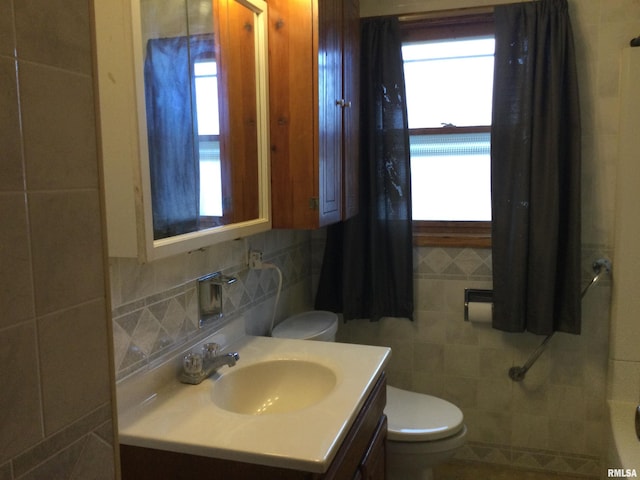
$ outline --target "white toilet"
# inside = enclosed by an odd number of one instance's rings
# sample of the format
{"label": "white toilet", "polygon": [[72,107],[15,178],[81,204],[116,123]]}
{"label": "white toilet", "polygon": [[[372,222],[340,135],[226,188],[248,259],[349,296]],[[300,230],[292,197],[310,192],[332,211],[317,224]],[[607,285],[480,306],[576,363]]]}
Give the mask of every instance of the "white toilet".
{"label": "white toilet", "polygon": [[[387,386],[387,405],[385,410],[388,420],[387,465],[387,480],[432,480],[432,467],[451,458],[454,454],[466,441],[467,429],[463,422],[463,413],[457,406],[440,398]],[[289,317],[273,329],[272,337],[327,341],[334,342],[338,325],[338,318],[335,313],[323,311],[308,311]]]}
{"label": "white toilet", "polygon": [[463,421],[463,413],[457,406],[445,400],[432,396],[399,389],[392,386],[387,386],[387,404],[385,410],[388,420],[387,465],[387,480],[429,480],[433,478],[432,467],[451,458],[466,441],[467,429]]}
{"label": "white toilet", "polygon": [[275,326],[272,332],[272,337],[282,338],[299,339],[323,341],[334,342],[338,326],[338,317],[335,313],[326,311],[307,311],[289,317]]}

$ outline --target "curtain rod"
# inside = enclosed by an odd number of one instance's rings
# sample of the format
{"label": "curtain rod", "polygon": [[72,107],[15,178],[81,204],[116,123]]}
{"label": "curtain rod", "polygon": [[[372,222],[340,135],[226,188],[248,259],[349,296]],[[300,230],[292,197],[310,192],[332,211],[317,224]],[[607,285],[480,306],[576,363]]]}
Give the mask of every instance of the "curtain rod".
{"label": "curtain rod", "polygon": [[409,22],[425,20],[429,20],[448,17],[471,15],[476,15],[489,14],[493,13],[495,5],[490,6],[474,7],[470,7],[446,10],[440,10],[428,12],[413,13],[398,15],[397,17],[400,22]]}
{"label": "curtain rod", "polygon": [[515,3],[526,3],[539,1],[541,0],[505,0],[491,5],[477,6],[456,8],[452,9],[436,10],[424,12],[419,12],[395,15],[400,22],[407,22],[425,20],[436,19],[444,17],[451,17],[469,15],[475,15],[492,14],[495,8],[495,7]]}

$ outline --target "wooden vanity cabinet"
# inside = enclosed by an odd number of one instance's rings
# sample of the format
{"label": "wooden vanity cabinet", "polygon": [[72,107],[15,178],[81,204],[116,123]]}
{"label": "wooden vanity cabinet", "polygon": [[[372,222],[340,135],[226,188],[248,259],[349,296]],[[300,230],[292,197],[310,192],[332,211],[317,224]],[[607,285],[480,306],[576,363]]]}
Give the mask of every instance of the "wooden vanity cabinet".
{"label": "wooden vanity cabinet", "polygon": [[[386,404],[386,381],[384,374],[377,383],[373,391],[368,398],[332,463],[326,474],[310,478],[326,480],[349,480],[361,478],[363,479],[384,480],[385,450],[387,431],[386,417],[383,412]],[[375,471],[379,476],[370,474]],[[381,463],[382,467],[381,473],[379,467]]]}
{"label": "wooden vanity cabinet", "polygon": [[361,463],[358,473],[355,478],[363,480],[384,480],[386,477],[386,447],[387,417],[383,416],[380,421],[367,451]]}
{"label": "wooden vanity cabinet", "polygon": [[191,480],[195,478],[211,480],[257,480],[385,480],[385,450],[387,426],[386,417],[383,412],[386,402],[386,378],[382,374],[358,415],[326,473],[320,474],[289,469],[252,464],[126,445],[120,445],[122,480]]}
{"label": "wooden vanity cabinet", "polygon": [[269,0],[269,61],[271,165],[272,189],[272,219],[274,228],[314,229],[349,218],[358,212],[358,180],[357,176],[359,148],[358,126],[359,98],[359,0]]}

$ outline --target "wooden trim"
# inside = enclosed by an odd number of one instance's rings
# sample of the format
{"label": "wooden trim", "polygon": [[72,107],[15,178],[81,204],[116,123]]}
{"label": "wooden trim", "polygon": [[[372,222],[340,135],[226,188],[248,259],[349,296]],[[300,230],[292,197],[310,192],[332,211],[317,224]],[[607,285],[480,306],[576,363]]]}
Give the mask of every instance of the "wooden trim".
{"label": "wooden trim", "polygon": [[491,222],[451,221],[413,221],[413,244],[416,246],[434,246],[457,247],[491,248]]}
{"label": "wooden trim", "polygon": [[449,235],[444,234],[440,235],[416,234],[414,232],[413,239],[413,245],[420,247],[437,247],[480,248],[491,248],[492,244],[490,237],[485,237],[469,235],[465,236]]}
{"label": "wooden trim", "polygon": [[432,11],[428,12],[412,13],[398,16],[398,20],[402,23],[423,21],[444,18],[448,18],[464,16],[472,16],[493,15],[494,6],[481,6],[479,7],[472,7]]}
{"label": "wooden trim", "polygon": [[453,231],[457,231],[461,233],[472,234],[491,234],[491,221],[423,221],[413,221],[414,231],[436,233],[441,233]]}
{"label": "wooden trim", "polygon": [[433,12],[429,14],[424,14],[400,17],[400,26],[403,43],[420,42],[435,40],[449,40],[457,38],[492,36],[495,31],[493,10],[480,12],[473,9],[465,9],[461,10]]}
{"label": "wooden trim", "polygon": [[456,134],[479,133],[491,133],[491,125],[485,126],[463,126],[459,127],[455,126],[451,127],[446,126],[434,128],[417,128],[409,129],[409,136],[420,135],[431,135],[450,134],[454,135]]}

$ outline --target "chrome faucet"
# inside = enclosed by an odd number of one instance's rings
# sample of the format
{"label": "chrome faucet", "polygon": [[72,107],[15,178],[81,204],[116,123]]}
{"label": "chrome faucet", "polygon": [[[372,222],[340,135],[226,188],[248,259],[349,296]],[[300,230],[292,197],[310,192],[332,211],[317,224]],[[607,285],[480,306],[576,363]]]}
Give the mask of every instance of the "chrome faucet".
{"label": "chrome faucet", "polygon": [[202,353],[189,353],[184,356],[183,361],[183,370],[180,376],[180,381],[184,383],[196,385],[201,383],[205,379],[212,375],[216,370],[224,365],[231,367],[234,366],[239,359],[239,354],[236,352],[219,355],[217,353],[220,346],[215,343],[206,343],[202,349]]}

